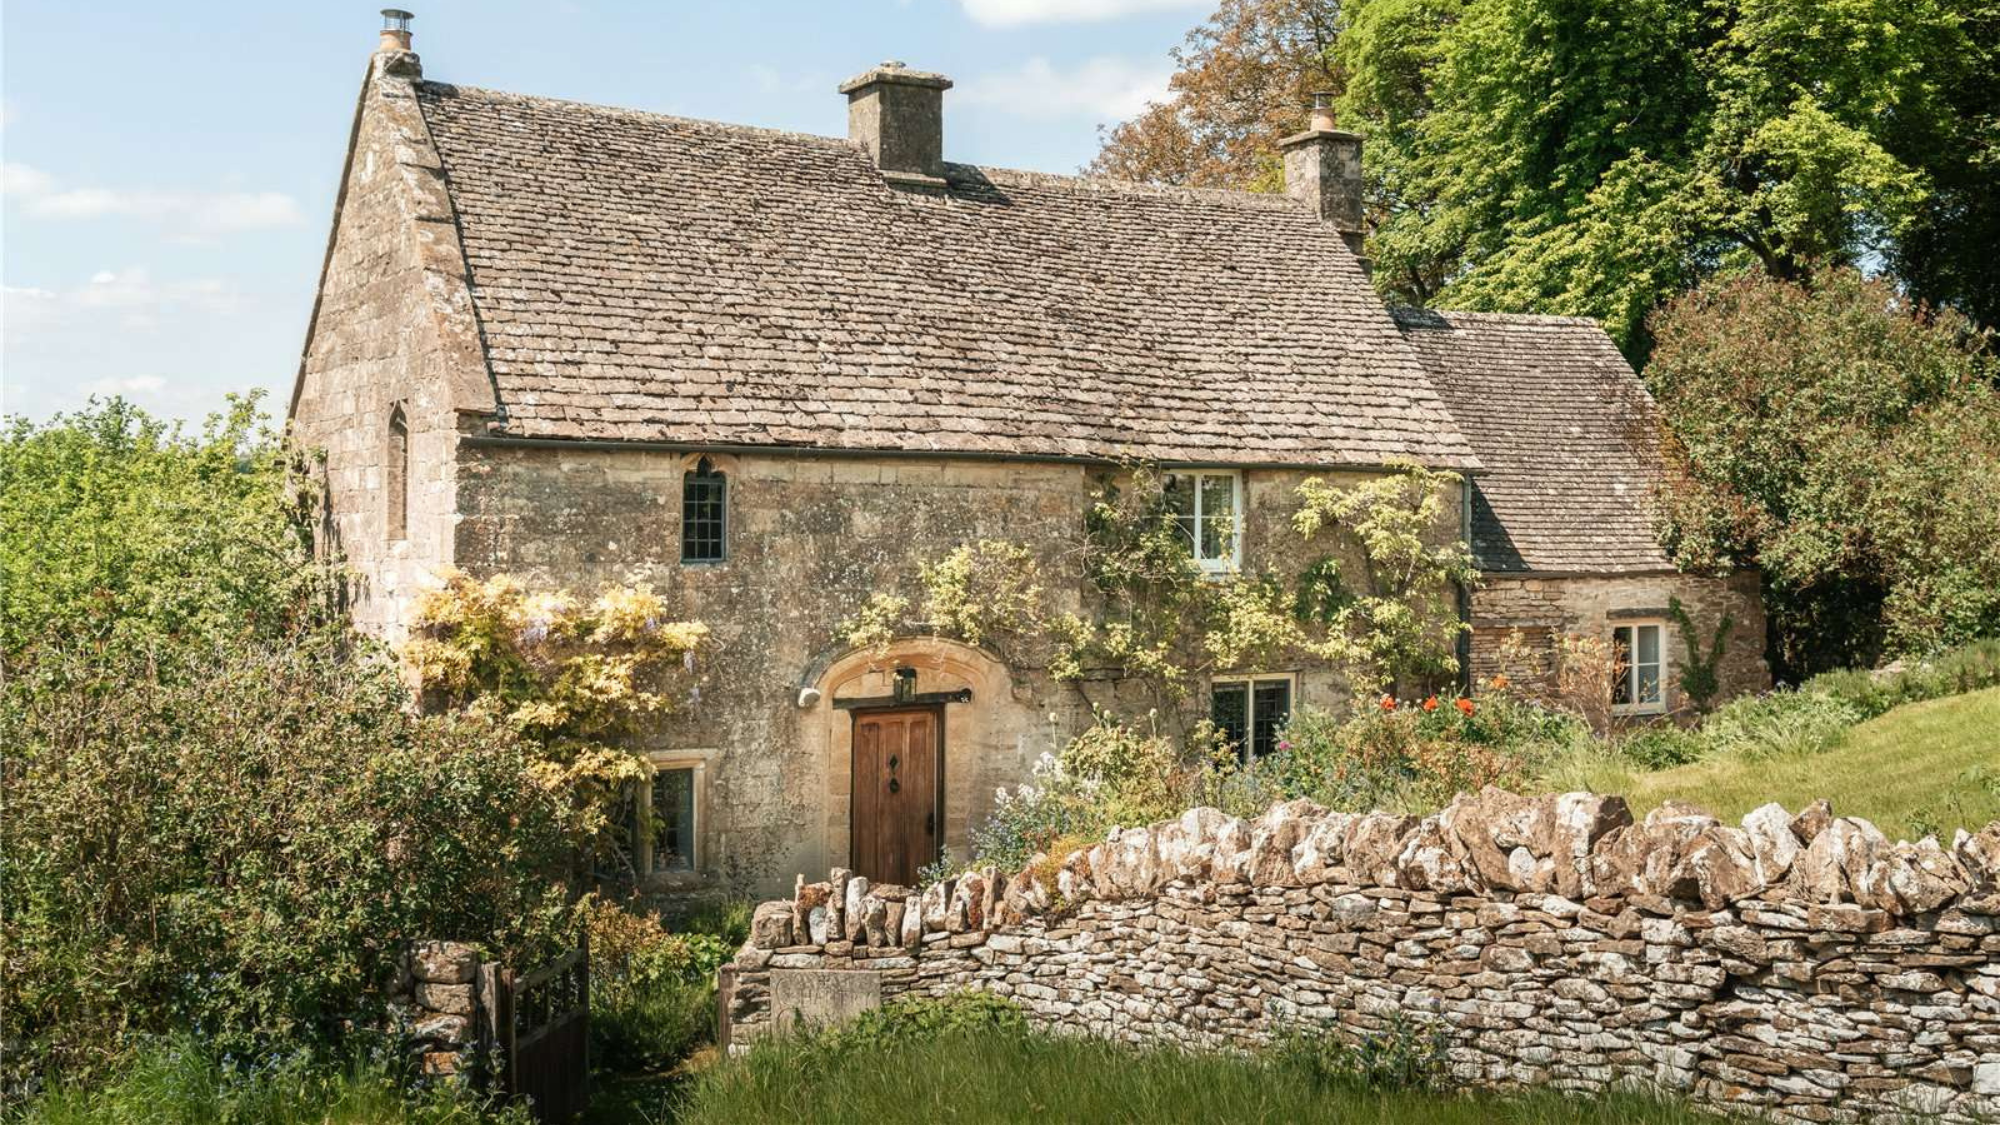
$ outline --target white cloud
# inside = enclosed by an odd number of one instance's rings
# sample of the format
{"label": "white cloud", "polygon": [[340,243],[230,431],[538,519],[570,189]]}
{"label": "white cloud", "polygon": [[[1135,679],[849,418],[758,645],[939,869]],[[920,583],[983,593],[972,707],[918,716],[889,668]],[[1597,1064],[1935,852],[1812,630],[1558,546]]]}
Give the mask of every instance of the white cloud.
{"label": "white cloud", "polygon": [[9,204],[18,204],[29,217],[56,220],[84,220],[108,217],[129,217],[164,224],[182,236],[198,236],[290,225],[304,218],[296,200],[284,193],[232,191],[210,192],[168,192],[87,187],[63,189],[51,175],[23,164],[4,165],[4,188]]}
{"label": "white cloud", "polygon": [[1210,8],[1215,0],[961,0],[962,8],[971,19],[985,26],[1008,27],[1047,23],[1104,21],[1148,12]]}
{"label": "white cloud", "polygon": [[61,291],[38,287],[5,287],[3,315],[9,339],[14,341],[46,331],[75,332],[152,330],[185,309],[226,316],[240,311],[244,298],[228,284],[216,279],[193,279],[164,283],[156,282],[146,267],[132,266],[121,269],[98,271],[83,285]]}
{"label": "white cloud", "polygon": [[837,83],[823,78],[823,76],[801,72],[787,73],[769,65],[760,63],[751,65],[747,73],[760,92],[767,94],[789,94],[822,93],[831,91]]}
{"label": "white cloud", "polygon": [[1168,65],[1140,64],[1114,56],[1098,56],[1068,71],[1059,70],[1043,57],[1033,57],[1015,70],[975,77],[962,84],[958,92],[964,102],[995,107],[1023,116],[1036,117],[1092,116],[1122,121],[1142,111],[1149,102],[1166,98],[1171,69]]}
{"label": "white cloud", "polygon": [[10,200],[40,197],[54,190],[54,181],[47,174],[26,165],[10,162],[0,166],[0,189]]}
{"label": "white cloud", "polygon": [[116,378],[99,379],[84,384],[84,390],[88,393],[98,395],[125,395],[150,394],[162,390],[166,385],[166,380],[158,376],[146,375],[120,379]]}

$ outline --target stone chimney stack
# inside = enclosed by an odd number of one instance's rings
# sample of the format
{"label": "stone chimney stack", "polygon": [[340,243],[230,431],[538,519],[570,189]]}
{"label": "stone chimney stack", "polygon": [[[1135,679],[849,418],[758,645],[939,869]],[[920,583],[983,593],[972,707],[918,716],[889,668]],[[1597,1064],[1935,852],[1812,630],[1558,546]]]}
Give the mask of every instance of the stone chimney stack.
{"label": "stone chimney stack", "polygon": [[903,62],[887,61],[840,84],[839,91],[849,97],[849,138],[861,143],[889,180],[928,184],[944,183],[942,136],[942,95],[953,83],[943,75],[911,70]]}
{"label": "stone chimney stack", "polygon": [[380,11],[384,21],[380,34],[377,52],[408,51],[412,50],[412,33],[408,24],[414,17],[412,12],[393,8]]}
{"label": "stone chimney stack", "polygon": [[1321,221],[1330,223],[1357,257],[1362,253],[1364,232],[1362,201],[1361,136],[1335,129],[1330,94],[1315,92],[1309,128],[1280,142],[1287,194],[1308,204]]}

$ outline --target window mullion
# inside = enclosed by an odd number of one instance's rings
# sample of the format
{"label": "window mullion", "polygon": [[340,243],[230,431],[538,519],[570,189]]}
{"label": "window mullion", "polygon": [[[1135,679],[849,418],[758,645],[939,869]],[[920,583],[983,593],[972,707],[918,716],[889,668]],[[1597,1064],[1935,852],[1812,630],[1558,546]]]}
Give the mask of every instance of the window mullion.
{"label": "window mullion", "polygon": [[1195,560],[1199,563],[1205,561],[1204,545],[1205,519],[1203,482],[1206,474],[1198,472],[1191,474],[1194,506],[1193,551]]}

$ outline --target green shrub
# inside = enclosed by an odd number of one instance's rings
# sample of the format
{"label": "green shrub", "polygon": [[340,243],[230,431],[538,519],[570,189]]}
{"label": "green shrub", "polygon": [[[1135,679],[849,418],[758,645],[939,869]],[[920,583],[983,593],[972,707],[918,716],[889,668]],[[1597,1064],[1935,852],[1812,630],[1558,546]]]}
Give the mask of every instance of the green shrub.
{"label": "green shrub", "polygon": [[[1060,839],[1100,836],[1111,823],[1095,798],[1098,786],[1069,772],[1057,756],[1044,754],[1031,768],[1029,780],[1010,789],[1000,788],[988,817],[970,830],[969,841],[975,862],[1015,870],[1025,867],[1036,853],[1049,851]],[[948,860],[920,873],[920,882],[927,883],[952,874]]]}
{"label": "green shrub", "polygon": [[2000,685],[2000,637],[1970,643],[1927,657],[1908,660],[1896,671],[1843,670],[1815,676],[1803,685],[1802,691],[1838,699],[1855,707],[1865,718],[1872,718],[1897,706]]}
{"label": "green shrub", "polygon": [[298,472],[298,458],[263,427],[254,397],[231,400],[228,413],[211,417],[198,436],[159,421],[121,400],[98,404],[40,425],[12,417],[0,437],[0,648],[18,670],[34,649],[51,642],[149,653],[158,671],[171,672],[183,641],[279,637],[335,619],[340,608],[338,576],[313,560],[314,498]]}
{"label": "green shrub", "polygon": [[[592,959],[590,1008],[593,1063],[617,1072],[653,1072],[669,1069],[713,1038],[715,1030],[715,974],[740,945],[723,935],[703,932],[670,933],[652,913],[628,910],[614,903],[596,902],[588,912]],[[723,909],[712,919],[728,927],[739,912]]]}
{"label": "green shrub", "polygon": [[670,978],[642,984],[603,986],[593,979],[590,1013],[591,1062],[598,1069],[627,1074],[653,1073],[668,1070],[714,1039],[716,1028],[716,995],[713,978],[690,981]]}
{"label": "green shrub", "polygon": [[[1246,766],[1205,727],[1194,732],[1187,752],[1177,752],[1172,741],[1102,720],[1055,756],[1046,756],[1034,766],[1030,782],[999,793],[989,817],[970,832],[974,862],[1018,871],[1038,853],[1052,853],[1061,843],[1101,837],[1111,826],[1144,824],[1177,815],[1189,806],[1212,805],[1234,816],[1255,817],[1275,803],[1304,797],[1333,809],[1428,811],[1488,784],[1521,784],[1537,764],[1585,730],[1575,718],[1498,690],[1477,700],[1439,696],[1399,703],[1387,698],[1350,718],[1309,706],[1293,714],[1272,752]],[[926,880],[952,873],[949,863],[924,872]]]}
{"label": "green shrub", "polygon": [[705,902],[700,908],[689,914],[679,927],[680,933],[711,935],[720,940],[724,947],[732,952],[742,946],[749,937],[755,902],[744,897]]}
{"label": "green shrub", "polygon": [[1864,717],[1860,708],[1843,700],[1812,692],[1780,690],[1760,695],[1739,698],[1713,712],[1701,727],[1701,738],[1708,748],[1708,755],[1737,755],[1751,760],[1820,753],[1838,744]]}
{"label": "green shrub", "polygon": [[0,801],[0,942],[8,952],[0,1003],[21,1050],[9,1052],[8,1068],[54,1068],[80,1078],[118,1056],[123,1033],[188,1029],[238,1053],[259,1054],[271,1044],[335,1039],[344,1021],[374,1022],[404,940],[429,936],[477,941],[496,954],[540,958],[565,939],[566,896],[550,877],[570,855],[565,811],[526,773],[527,756],[509,736],[485,723],[414,716],[389,665],[350,658],[337,638],[199,645],[207,675],[160,683],[142,655],[44,649],[0,688]]}
{"label": "green shrub", "polygon": [[1665,769],[1699,760],[1709,752],[1709,744],[1700,734],[1668,723],[1659,723],[1634,728],[1615,736],[1612,745],[1618,756],[1638,767],[1649,770]]}
{"label": "green shrub", "polygon": [[452,1084],[421,1082],[382,1053],[346,1061],[322,1059],[303,1051],[252,1061],[232,1060],[195,1036],[183,1036],[148,1044],[111,1078],[101,1083],[61,1083],[4,1115],[28,1125],[446,1125],[527,1125],[532,1119],[524,1107],[502,1107]]}
{"label": "green shrub", "polygon": [[1275,1037],[1271,1053],[1277,1063],[1321,1085],[1398,1090],[1428,1090],[1440,1087],[1447,1074],[1449,1036],[1436,1024],[1425,1025],[1399,1011],[1393,1013],[1388,1028],[1354,1037],[1324,1025],[1304,1025],[1284,1029]]}
{"label": "green shrub", "polygon": [[1457,792],[1471,792],[1489,784],[1520,784],[1533,764],[1580,729],[1575,719],[1498,690],[1475,700],[1441,696],[1401,702],[1389,698],[1345,720],[1311,707],[1295,713],[1278,742],[1278,751],[1224,780],[1222,806],[1240,806],[1239,815],[1252,815],[1276,801],[1305,797],[1331,808],[1351,810],[1390,808],[1424,811],[1442,806]]}

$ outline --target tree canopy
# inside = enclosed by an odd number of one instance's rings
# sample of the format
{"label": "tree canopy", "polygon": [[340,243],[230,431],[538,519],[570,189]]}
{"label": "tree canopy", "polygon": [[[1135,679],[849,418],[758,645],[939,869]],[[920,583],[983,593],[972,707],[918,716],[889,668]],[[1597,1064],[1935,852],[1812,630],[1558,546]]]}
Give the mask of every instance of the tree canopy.
{"label": "tree canopy", "polygon": [[1635,355],[1646,349],[1645,317],[1657,306],[1715,273],[1745,263],[1797,280],[1820,262],[1888,267],[1917,299],[1955,306],[1982,323],[2000,321],[2000,145],[2000,3],[1989,0],[1502,0],[1227,0],[1180,53],[1170,100],[1108,133],[1093,171],[1161,182],[1277,189],[1275,141],[1300,126],[1307,88],[1338,90],[1341,123],[1365,135],[1376,280],[1390,298],[1415,304],[1595,316]]}
{"label": "tree canopy", "polygon": [[1881,654],[1924,651],[2000,632],[2000,399],[1993,388],[1993,360],[1963,317],[1914,309],[1891,287],[1850,270],[1823,270],[1800,284],[1755,272],[1713,283],[1669,305],[1656,320],[1659,344],[1648,373],[1671,433],[1661,508],[1666,542],[1682,565],[1697,568],[1754,565],[1761,568],[1782,671],[1795,676],[1842,666],[1868,666]]}

